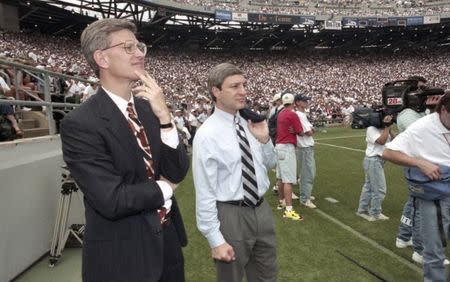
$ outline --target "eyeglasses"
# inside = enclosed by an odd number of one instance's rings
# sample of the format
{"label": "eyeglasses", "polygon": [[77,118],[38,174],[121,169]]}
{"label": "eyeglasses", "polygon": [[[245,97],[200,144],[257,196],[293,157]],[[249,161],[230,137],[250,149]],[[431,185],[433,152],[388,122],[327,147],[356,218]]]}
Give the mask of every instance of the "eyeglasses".
{"label": "eyeglasses", "polygon": [[103,51],[116,47],[123,45],[122,47],[128,55],[129,54],[133,54],[138,50],[143,53],[144,57],[145,56],[147,51],[147,47],[145,43],[141,42],[136,42],[129,40],[131,41],[127,41],[102,49],[102,51]]}

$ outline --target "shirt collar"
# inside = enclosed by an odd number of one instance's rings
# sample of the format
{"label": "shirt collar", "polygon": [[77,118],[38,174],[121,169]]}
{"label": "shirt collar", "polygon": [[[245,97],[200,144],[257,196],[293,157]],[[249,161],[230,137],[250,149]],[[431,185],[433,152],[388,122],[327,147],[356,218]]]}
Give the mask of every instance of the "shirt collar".
{"label": "shirt collar", "polygon": [[128,116],[127,107],[128,107],[128,103],[133,103],[133,108],[134,106],[134,98],[132,94],[129,101],[127,101],[121,97],[106,89],[102,86],[103,89],[106,93],[112,100],[114,102],[125,117],[127,120]]}
{"label": "shirt collar", "polygon": [[234,124],[234,116],[238,116],[241,122],[241,120],[242,120],[240,116],[239,111],[234,115],[233,115],[222,110],[216,107],[215,108],[214,114],[215,114],[219,117],[225,120],[227,123]]}

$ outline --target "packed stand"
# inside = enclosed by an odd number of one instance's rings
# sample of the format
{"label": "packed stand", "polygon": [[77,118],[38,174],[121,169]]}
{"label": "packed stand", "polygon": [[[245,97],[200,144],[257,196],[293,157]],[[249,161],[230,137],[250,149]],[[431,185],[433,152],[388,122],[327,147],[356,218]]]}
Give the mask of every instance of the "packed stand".
{"label": "packed stand", "polygon": [[[411,75],[420,75],[427,78],[432,87],[446,88],[449,84],[448,77],[441,74],[449,72],[450,60],[446,53],[379,55],[351,55],[346,56],[328,55],[308,55],[253,53],[228,54],[207,52],[201,53],[184,53],[170,51],[150,50],[147,61],[147,69],[156,79],[163,89],[168,101],[173,104],[173,111],[183,108],[187,119],[193,109],[202,109],[198,114],[206,114],[211,107],[206,88],[206,73],[213,65],[223,62],[230,62],[240,66],[249,78],[248,86],[250,106],[259,112],[267,112],[274,94],[286,89],[311,96],[313,102],[310,108],[310,115],[313,121],[330,121],[348,117],[352,109],[360,105],[381,104],[381,90],[384,84],[392,80],[403,79]],[[78,43],[69,39],[52,37],[39,34],[3,33],[0,37],[0,56],[7,59],[14,59],[47,69],[88,78],[93,76],[80,52]],[[96,91],[80,82],[55,79],[52,85],[54,91],[64,95],[66,102],[84,101]],[[31,78],[24,75],[20,87],[39,92],[39,84]],[[3,91],[3,95],[10,97],[14,90]],[[199,103],[206,103],[207,107],[199,107]],[[204,97],[201,102],[196,99],[200,96]],[[29,95],[23,95],[22,99],[26,99]],[[12,74],[9,81],[14,81]],[[8,74],[8,68],[3,70]]]}
{"label": "packed stand", "polygon": [[377,1],[345,0],[322,0],[311,2],[304,2],[280,0],[249,0],[248,2],[228,1],[185,0],[174,0],[174,2],[196,6],[204,9],[208,11],[213,11],[216,9],[222,9],[243,12],[282,14],[309,15],[352,16],[357,16],[361,17],[370,16],[423,16],[438,15],[450,12],[450,3],[444,3],[440,5],[436,5],[436,3],[424,1],[385,1],[381,0]]}

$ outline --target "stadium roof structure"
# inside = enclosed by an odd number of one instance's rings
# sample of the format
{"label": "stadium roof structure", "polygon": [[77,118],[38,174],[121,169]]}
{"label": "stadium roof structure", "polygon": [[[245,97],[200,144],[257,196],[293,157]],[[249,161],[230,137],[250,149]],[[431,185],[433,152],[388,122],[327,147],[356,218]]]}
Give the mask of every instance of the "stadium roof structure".
{"label": "stadium roof structure", "polygon": [[43,32],[58,35],[69,35],[78,37],[85,26],[99,18],[107,18],[112,17],[130,19],[138,26],[139,36],[154,48],[181,48],[185,50],[209,49],[218,50],[284,50],[305,52],[321,50],[340,51],[382,50],[393,51],[450,48],[450,20],[441,18],[439,23],[424,25],[372,27],[359,28],[351,26],[337,30],[327,29],[324,21],[315,20],[310,24],[287,24],[260,22],[217,20],[214,12],[160,0],[113,1],[112,0],[1,0],[0,2],[19,7],[20,29],[37,29]]}

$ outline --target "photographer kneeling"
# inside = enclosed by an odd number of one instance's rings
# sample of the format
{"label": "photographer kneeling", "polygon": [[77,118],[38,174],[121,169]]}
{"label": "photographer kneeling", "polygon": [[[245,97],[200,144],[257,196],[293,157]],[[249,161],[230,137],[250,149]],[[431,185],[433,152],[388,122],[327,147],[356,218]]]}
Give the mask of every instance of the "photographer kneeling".
{"label": "photographer kneeling", "polygon": [[446,240],[450,223],[450,120],[450,93],[446,93],[441,98],[436,108],[436,112],[422,118],[411,125],[392,142],[386,145],[386,149],[383,153],[383,158],[396,164],[406,166],[405,175],[409,183],[409,188],[411,195],[416,197],[417,208],[420,212],[422,217],[423,259],[424,281],[446,281],[444,264]]}

